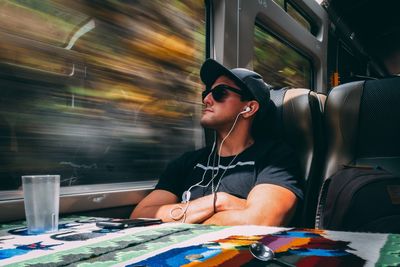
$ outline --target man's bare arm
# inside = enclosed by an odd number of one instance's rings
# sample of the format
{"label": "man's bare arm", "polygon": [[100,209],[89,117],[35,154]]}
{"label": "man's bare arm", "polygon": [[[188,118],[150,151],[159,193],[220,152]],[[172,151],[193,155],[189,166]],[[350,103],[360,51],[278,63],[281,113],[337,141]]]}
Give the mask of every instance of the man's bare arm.
{"label": "man's bare arm", "polygon": [[218,195],[220,199],[216,215],[215,214],[204,222],[206,224],[229,225],[249,224],[281,226],[287,224],[293,216],[296,207],[297,199],[293,192],[283,187],[270,184],[261,184],[254,187],[249,194],[246,202],[242,209],[230,209],[225,207],[225,205],[233,201],[237,201],[237,198],[228,194]]}
{"label": "man's bare arm", "polygon": [[[183,220],[183,213],[186,208],[185,222],[190,223],[200,223],[214,215],[214,196],[210,195],[199,198],[190,202],[188,207],[186,203],[178,203],[178,197],[169,191],[161,190],[154,190],[139,203],[135,208],[130,217],[133,218],[145,217],[150,218],[161,218],[164,222],[179,221]],[[232,206],[236,204],[232,202],[230,208],[239,208],[239,206]],[[229,208],[227,205],[224,207]]]}

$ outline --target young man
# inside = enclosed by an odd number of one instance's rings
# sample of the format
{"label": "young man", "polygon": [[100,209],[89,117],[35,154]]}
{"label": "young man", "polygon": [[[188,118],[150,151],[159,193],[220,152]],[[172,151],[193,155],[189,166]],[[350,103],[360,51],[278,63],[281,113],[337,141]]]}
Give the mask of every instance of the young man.
{"label": "young man", "polygon": [[131,214],[131,218],[144,217],[157,217],[166,222],[175,221],[224,225],[252,224],[263,225],[286,225],[294,213],[297,203],[303,196],[298,175],[297,162],[292,152],[282,143],[266,135],[259,134],[269,110],[269,88],[258,74],[250,70],[239,68],[229,70],[214,60],[208,59],[203,64],[200,73],[201,78],[206,87],[203,96],[204,109],[201,119],[201,126],[215,130],[215,140],[214,145],[199,150],[186,153],[170,163],[162,175],[155,189],[139,203]]}

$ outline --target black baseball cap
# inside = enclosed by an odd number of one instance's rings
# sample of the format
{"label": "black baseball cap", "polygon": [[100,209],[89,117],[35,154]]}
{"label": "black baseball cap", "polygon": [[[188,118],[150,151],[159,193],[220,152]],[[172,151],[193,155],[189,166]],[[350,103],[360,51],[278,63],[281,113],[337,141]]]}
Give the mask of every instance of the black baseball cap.
{"label": "black baseball cap", "polygon": [[238,87],[245,92],[249,92],[260,105],[260,110],[262,113],[266,111],[268,104],[270,100],[270,90],[271,86],[265,83],[262,78],[259,74],[253,71],[243,68],[237,68],[229,69],[225,67],[214,59],[207,59],[203,64],[200,70],[200,77],[203,82],[207,87],[211,87],[218,77],[223,75],[228,77],[233,80]]}

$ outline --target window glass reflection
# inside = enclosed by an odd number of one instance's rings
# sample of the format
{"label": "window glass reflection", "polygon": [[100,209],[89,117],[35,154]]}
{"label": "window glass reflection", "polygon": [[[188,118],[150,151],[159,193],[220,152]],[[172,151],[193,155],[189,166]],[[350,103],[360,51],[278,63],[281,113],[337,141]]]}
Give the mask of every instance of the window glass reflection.
{"label": "window glass reflection", "polygon": [[198,119],[201,109],[201,85],[198,75],[199,67],[205,57],[205,8],[202,0],[176,1],[71,1],[11,0],[1,2],[0,31],[3,46],[7,48],[7,56],[0,56],[0,162],[0,190],[16,189],[21,186],[20,176],[28,174],[61,174],[63,186],[156,179],[168,161],[185,151],[201,145],[202,131],[198,125]]}

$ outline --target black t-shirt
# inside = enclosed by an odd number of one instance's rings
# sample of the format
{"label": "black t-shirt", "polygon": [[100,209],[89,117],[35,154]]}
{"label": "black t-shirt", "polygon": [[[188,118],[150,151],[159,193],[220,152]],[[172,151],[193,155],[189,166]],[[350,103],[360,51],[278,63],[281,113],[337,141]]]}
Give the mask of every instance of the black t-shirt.
{"label": "black t-shirt", "polygon": [[207,195],[212,193],[212,188],[216,189],[220,192],[226,192],[243,199],[246,199],[250,191],[258,184],[272,184],[281,186],[290,190],[301,200],[303,197],[302,187],[303,183],[299,176],[299,172],[297,160],[293,152],[283,143],[279,141],[268,141],[261,143],[255,143],[251,146],[236,156],[221,157],[218,165],[218,155],[215,156],[215,152],[211,153],[211,147],[206,147],[199,150],[188,152],[184,154],[170,163],[160,177],[155,189],[160,189],[168,191],[174,194],[181,200],[183,192],[190,189],[191,196],[191,200]]}

